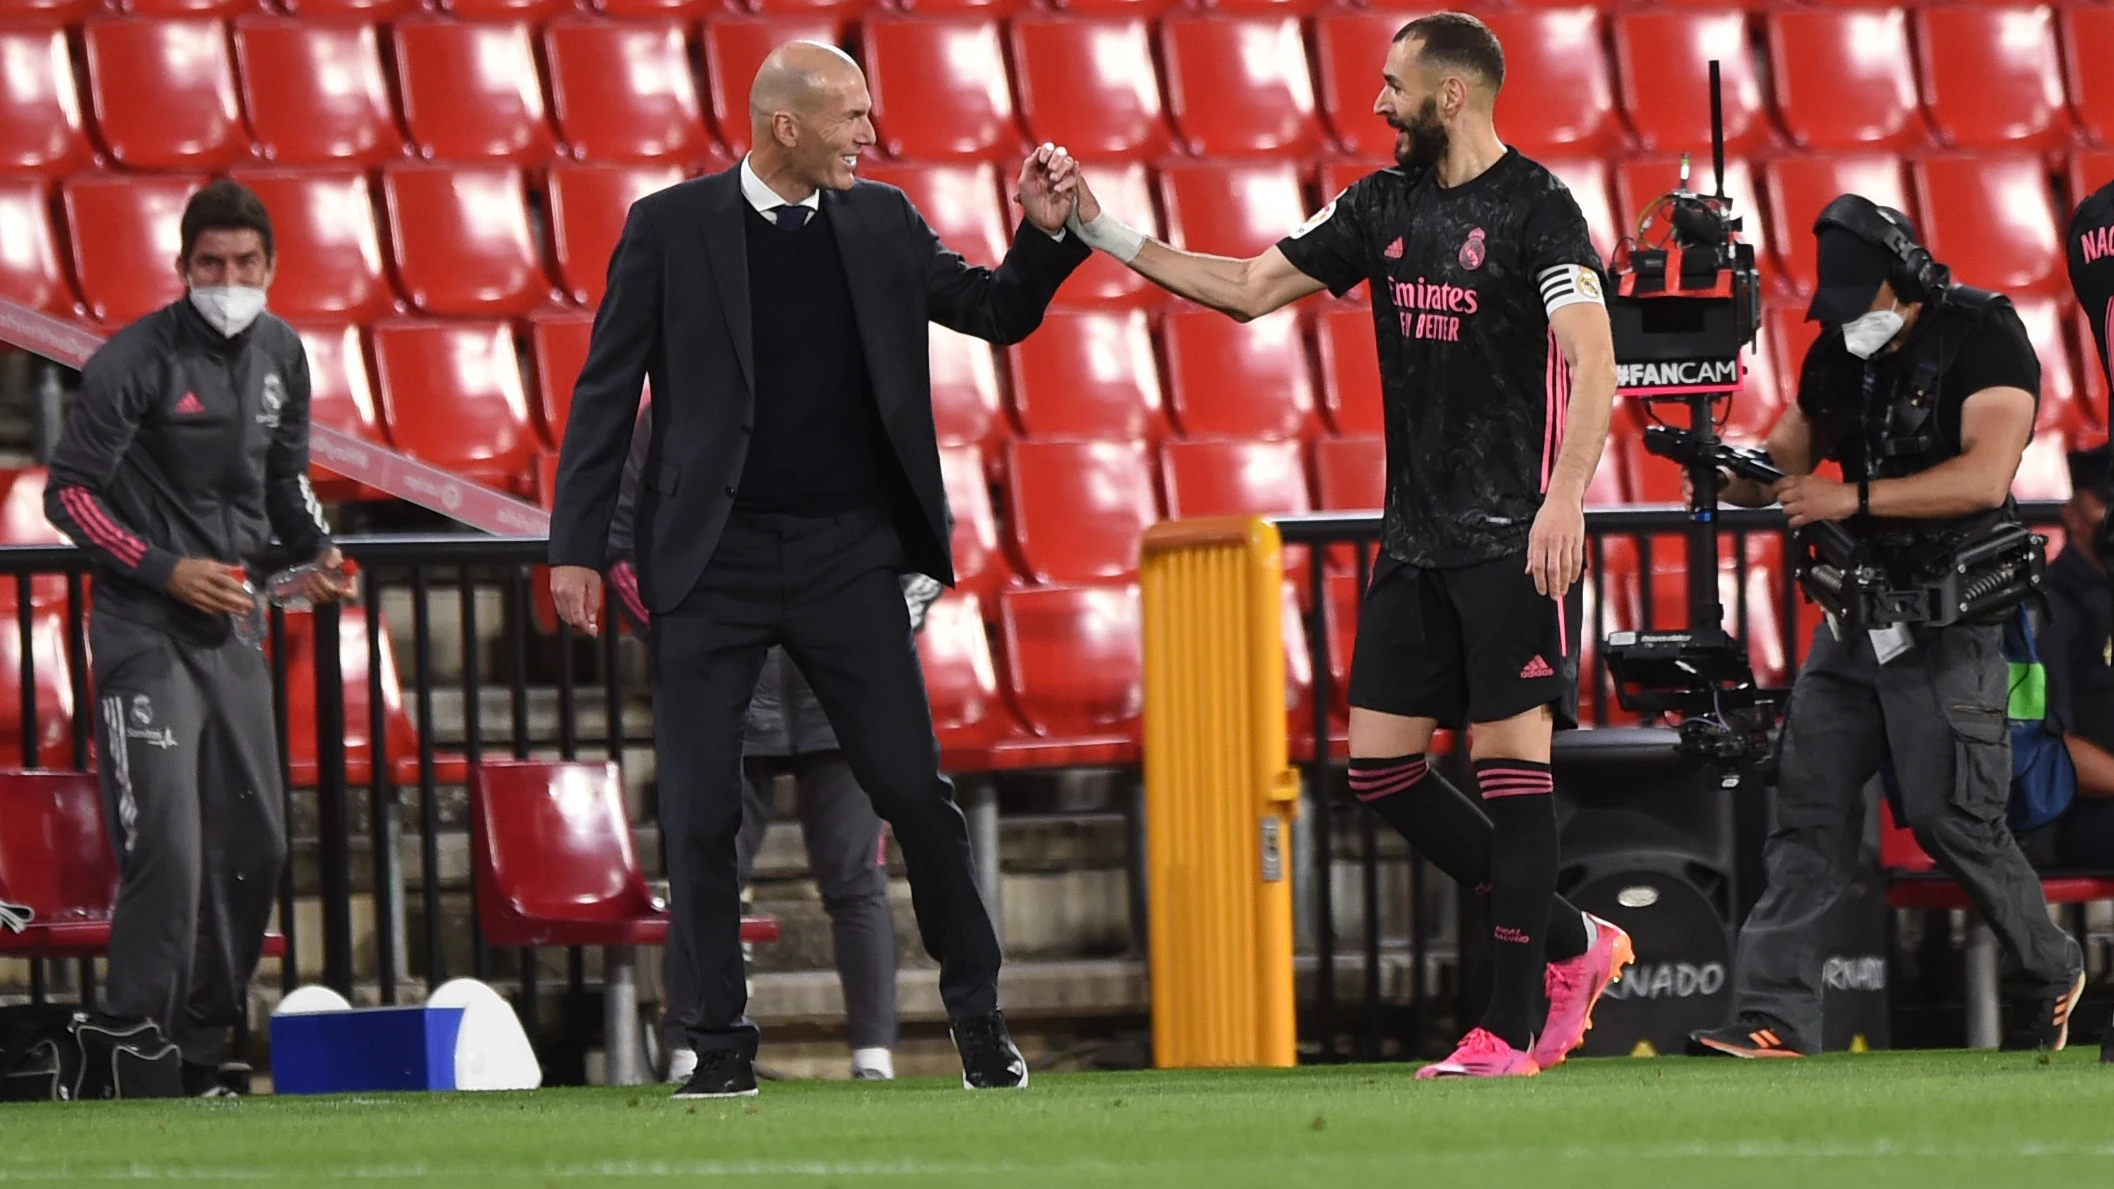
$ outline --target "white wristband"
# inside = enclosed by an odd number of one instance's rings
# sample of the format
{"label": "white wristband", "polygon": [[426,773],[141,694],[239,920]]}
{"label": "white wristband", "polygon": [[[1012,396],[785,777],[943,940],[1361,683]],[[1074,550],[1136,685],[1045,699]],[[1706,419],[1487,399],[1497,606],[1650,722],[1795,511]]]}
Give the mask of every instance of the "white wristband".
{"label": "white wristband", "polygon": [[1104,210],[1091,223],[1083,223],[1078,219],[1076,208],[1067,218],[1067,227],[1081,238],[1089,247],[1105,252],[1128,266],[1139,253],[1147,239],[1144,234],[1122,222]]}

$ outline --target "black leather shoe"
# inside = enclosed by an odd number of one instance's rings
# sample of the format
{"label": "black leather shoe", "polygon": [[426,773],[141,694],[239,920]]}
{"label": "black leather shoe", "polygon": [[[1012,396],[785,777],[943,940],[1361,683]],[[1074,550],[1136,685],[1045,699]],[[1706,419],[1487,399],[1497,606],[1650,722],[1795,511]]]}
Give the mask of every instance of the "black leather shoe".
{"label": "black leather shoe", "polygon": [[674,1099],[711,1099],[755,1096],[758,1092],[753,1059],[737,1051],[721,1049],[698,1051],[696,1068],[689,1080],[673,1095]]}
{"label": "black leather shoe", "polygon": [[994,1012],[987,1016],[958,1020],[951,1023],[950,1030],[963,1062],[963,1084],[966,1089],[1021,1089],[1027,1086],[1029,1078],[1026,1062],[1010,1037],[1002,1012]]}

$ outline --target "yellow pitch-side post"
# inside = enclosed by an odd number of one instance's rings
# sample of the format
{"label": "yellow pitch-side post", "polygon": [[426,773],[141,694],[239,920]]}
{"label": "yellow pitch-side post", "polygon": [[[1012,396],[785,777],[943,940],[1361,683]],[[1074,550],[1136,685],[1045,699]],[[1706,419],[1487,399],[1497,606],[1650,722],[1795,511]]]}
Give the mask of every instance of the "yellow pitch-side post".
{"label": "yellow pitch-side post", "polygon": [[1281,543],[1276,526],[1258,517],[1229,517],[1156,524],[1145,535],[1141,568],[1144,604],[1144,755],[1150,948],[1155,1063],[1161,1067],[1291,1066],[1296,1062],[1290,828],[1298,808],[1299,782],[1287,756]]}

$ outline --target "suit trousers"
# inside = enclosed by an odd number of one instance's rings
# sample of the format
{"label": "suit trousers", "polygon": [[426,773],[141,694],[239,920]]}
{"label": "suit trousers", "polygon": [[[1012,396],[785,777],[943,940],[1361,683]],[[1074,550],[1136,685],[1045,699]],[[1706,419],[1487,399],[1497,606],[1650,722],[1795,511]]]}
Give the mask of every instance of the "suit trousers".
{"label": "suit trousers", "polygon": [[827,518],[733,513],[699,582],[679,606],[654,618],[656,742],[672,901],[671,930],[681,931],[686,944],[670,947],[669,960],[686,966],[670,978],[696,989],[696,1013],[688,1032],[696,1050],[734,1049],[754,1056],[759,1034],[747,1017],[745,972],[739,937],[741,879],[736,846],[744,817],[743,743],[747,715],[767,650],[780,643],[805,676],[838,734],[846,764],[892,831],[903,854],[922,941],[940,967],[940,994],[952,1019],[995,1012],[1001,950],[977,888],[965,821],[939,768],[939,751],[899,575],[908,562],[887,514],[876,508]]}

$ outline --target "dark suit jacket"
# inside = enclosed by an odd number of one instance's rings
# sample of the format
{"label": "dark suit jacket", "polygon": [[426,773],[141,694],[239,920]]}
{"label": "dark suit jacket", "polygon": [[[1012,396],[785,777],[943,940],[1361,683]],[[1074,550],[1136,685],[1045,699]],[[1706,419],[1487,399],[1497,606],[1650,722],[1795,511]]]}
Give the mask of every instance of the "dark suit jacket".
{"label": "dark suit jacket", "polygon": [[[753,404],[753,342],[739,166],[657,192],[634,203],[609,266],[607,290],[595,320],[588,356],[577,380],[558,471],[549,553],[552,564],[600,567],[606,558],[620,480],[644,381],[650,379],[656,409],[637,519],[636,554],[642,593],[656,615],[672,611],[696,585],[720,538],[742,474]],[[838,241],[881,422],[916,507],[892,509],[912,569],[952,585],[953,570],[930,394],[927,321],[1001,345],[1019,341],[1036,328],[1059,284],[1091,253],[1075,236],[1060,242],[1024,222],[997,270],[972,266],[944,246],[898,188],[861,180],[849,192],[822,191],[822,203]]]}

